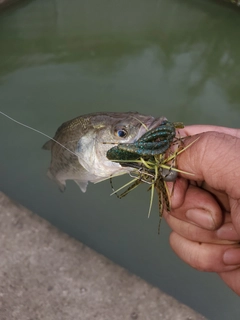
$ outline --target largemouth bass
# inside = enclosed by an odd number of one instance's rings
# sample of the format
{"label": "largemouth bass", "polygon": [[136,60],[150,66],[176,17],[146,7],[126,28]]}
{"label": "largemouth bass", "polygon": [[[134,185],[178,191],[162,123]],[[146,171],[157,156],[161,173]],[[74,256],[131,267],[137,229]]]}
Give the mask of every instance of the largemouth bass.
{"label": "largemouth bass", "polygon": [[153,129],[159,126],[167,118],[163,117],[156,118],[133,112],[122,113],[106,112],[107,113],[99,112],[80,116],[64,123],[59,127],[53,139],[56,141],[50,140],[44,144],[43,149],[51,150],[51,163],[48,172],[48,176],[57,182],[61,191],[64,191],[66,184],[66,180],[74,180],[83,192],[85,192],[89,181],[94,183],[116,176],[123,174],[130,173],[134,168],[120,165],[119,163],[110,161],[106,156],[108,150],[120,143],[132,143],[136,141],[149,130]]}

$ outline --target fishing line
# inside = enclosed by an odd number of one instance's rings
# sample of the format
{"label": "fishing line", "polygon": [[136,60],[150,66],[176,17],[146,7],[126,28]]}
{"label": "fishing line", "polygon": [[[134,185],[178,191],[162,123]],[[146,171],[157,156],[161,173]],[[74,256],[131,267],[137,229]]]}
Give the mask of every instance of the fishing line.
{"label": "fishing line", "polygon": [[0,114],[1,114],[12,121],[18,124],[19,125],[20,125],[27,128],[40,134],[48,138],[56,143],[74,155],[77,156],[77,154],[72,151],[53,138],[46,134],[36,129],[18,121],[6,114],[1,111],[0,110]]}

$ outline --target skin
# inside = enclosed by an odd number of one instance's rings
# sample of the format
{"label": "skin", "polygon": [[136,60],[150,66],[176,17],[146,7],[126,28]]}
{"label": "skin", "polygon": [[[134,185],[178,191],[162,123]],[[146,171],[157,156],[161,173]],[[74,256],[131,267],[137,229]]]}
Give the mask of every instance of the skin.
{"label": "skin", "polygon": [[186,139],[186,145],[200,137],[190,148],[178,156],[178,167],[182,170],[194,173],[194,176],[181,174],[175,183],[173,195],[171,201],[171,213],[164,212],[166,221],[173,231],[170,236],[171,247],[180,258],[193,267],[201,271],[216,272],[230,288],[240,295],[240,164],[239,160],[240,140],[240,130],[213,126],[188,126],[181,131],[182,135],[192,136]]}

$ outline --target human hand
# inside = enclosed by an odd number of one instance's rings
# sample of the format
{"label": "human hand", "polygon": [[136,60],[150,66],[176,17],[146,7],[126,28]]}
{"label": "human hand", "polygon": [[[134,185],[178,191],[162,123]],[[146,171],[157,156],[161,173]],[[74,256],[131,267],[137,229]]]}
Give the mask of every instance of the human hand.
{"label": "human hand", "polygon": [[[240,164],[239,160],[240,150],[240,130],[213,126],[189,126],[184,129],[184,135],[192,135],[199,134],[199,139],[189,148],[178,156],[178,168],[187,172],[194,173],[194,175],[180,174],[174,186],[174,192],[171,201],[171,213],[164,213],[165,219],[173,231],[170,236],[170,243],[173,249],[182,259],[193,267],[199,270],[215,272],[240,296],[240,184]],[[186,138],[186,145],[197,139],[197,136]]]}

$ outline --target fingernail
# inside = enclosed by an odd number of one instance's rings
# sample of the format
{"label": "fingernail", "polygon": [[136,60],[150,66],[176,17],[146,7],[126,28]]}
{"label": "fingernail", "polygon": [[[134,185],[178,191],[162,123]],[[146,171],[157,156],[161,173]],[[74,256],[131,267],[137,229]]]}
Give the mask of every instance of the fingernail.
{"label": "fingernail", "polygon": [[223,262],[227,265],[239,265],[240,263],[240,248],[233,248],[226,250],[223,256]]}
{"label": "fingernail", "polygon": [[218,238],[221,239],[227,240],[231,240],[236,241],[234,240],[239,240],[239,236],[234,227],[232,223],[226,223],[219,229],[218,229],[216,233]]}
{"label": "fingernail", "polygon": [[186,213],[186,217],[195,224],[206,229],[213,230],[214,230],[215,226],[215,225],[210,212],[202,209],[189,209]]}

